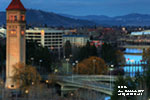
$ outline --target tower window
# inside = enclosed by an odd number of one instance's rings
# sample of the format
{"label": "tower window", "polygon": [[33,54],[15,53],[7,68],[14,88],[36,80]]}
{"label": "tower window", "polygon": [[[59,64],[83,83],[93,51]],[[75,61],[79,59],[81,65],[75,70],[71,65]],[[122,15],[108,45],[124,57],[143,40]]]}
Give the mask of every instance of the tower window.
{"label": "tower window", "polygon": [[10,21],[17,21],[17,16],[15,15],[10,15],[9,18]]}
{"label": "tower window", "polygon": [[21,21],[25,21],[25,16],[23,15],[21,15]]}
{"label": "tower window", "polygon": [[12,30],[10,31],[11,35],[15,35],[16,34],[16,30]]}
{"label": "tower window", "polygon": [[14,16],[14,21],[17,21],[17,16]]}
{"label": "tower window", "polygon": [[13,16],[11,14],[9,17],[10,22],[11,21],[13,20]]}
{"label": "tower window", "polygon": [[21,34],[22,35],[26,34],[25,33],[22,29]]}

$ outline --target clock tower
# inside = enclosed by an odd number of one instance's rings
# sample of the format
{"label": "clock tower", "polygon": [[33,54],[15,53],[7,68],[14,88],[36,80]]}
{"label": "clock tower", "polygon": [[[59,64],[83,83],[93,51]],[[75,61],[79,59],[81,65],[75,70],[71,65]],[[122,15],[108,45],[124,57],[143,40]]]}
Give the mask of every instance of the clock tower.
{"label": "clock tower", "polygon": [[6,88],[13,89],[14,89],[18,88],[19,84],[15,84],[12,80],[12,76],[14,75],[14,68],[13,66],[18,63],[25,63],[25,39],[26,23],[26,10],[20,0],[12,0],[10,4],[6,10],[7,33],[7,41],[6,46],[7,44],[6,58]]}

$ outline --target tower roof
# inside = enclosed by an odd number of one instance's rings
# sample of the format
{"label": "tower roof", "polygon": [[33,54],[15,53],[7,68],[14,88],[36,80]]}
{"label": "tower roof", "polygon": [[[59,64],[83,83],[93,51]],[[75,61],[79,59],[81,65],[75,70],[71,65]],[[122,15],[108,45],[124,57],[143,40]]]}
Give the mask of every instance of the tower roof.
{"label": "tower roof", "polygon": [[21,10],[25,11],[26,10],[20,0],[12,0],[12,1],[9,6],[8,6],[6,10]]}

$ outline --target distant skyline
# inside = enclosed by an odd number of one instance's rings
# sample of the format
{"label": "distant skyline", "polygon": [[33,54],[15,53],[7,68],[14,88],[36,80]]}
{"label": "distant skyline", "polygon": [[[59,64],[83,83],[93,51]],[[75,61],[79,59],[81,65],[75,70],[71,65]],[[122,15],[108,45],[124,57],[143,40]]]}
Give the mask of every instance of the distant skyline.
{"label": "distant skyline", "polygon": [[[149,3],[150,5],[150,0],[21,0],[25,7],[26,8],[31,9],[36,9],[51,12],[65,14],[81,16],[90,15],[102,15],[113,16],[117,16],[124,15],[132,13],[149,14],[150,14],[150,8]],[[0,11],[5,11],[5,10],[11,1],[12,0],[0,0]]]}

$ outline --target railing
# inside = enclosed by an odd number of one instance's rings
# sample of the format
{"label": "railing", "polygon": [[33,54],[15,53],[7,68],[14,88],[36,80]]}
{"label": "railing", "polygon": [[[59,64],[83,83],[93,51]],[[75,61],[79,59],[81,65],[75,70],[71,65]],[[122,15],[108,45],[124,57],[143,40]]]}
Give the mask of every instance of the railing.
{"label": "railing", "polygon": [[[70,86],[72,87],[83,88],[97,91],[110,95],[112,94],[113,88],[112,90],[113,84],[113,83],[116,79],[116,77],[114,76],[110,76],[112,77],[105,75],[74,75],[76,76],[71,77],[73,76],[60,76],[56,77],[59,78],[60,84],[67,87],[67,86],[71,87]],[[111,81],[110,79],[111,77]]]}
{"label": "railing", "polygon": [[[82,81],[72,81],[65,79],[62,81],[69,83],[71,83],[70,86],[81,88],[84,88],[93,90],[105,93],[109,95],[110,95],[112,94],[112,90],[114,90],[108,86],[100,84],[97,85],[97,84],[90,83]],[[69,85],[68,83],[67,86]]]}
{"label": "railing", "polygon": [[129,63],[122,65],[120,65],[120,68],[123,68],[125,73],[125,76],[129,76],[133,77],[137,75],[143,75],[144,72],[145,74],[147,67],[148,66],[150,65],[145,62],[135,62],[133,63]]}

